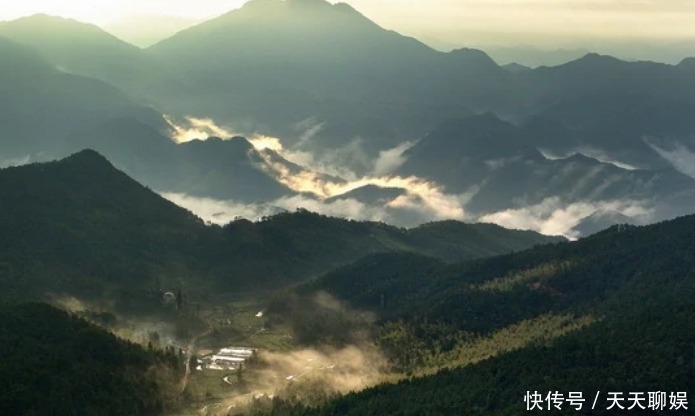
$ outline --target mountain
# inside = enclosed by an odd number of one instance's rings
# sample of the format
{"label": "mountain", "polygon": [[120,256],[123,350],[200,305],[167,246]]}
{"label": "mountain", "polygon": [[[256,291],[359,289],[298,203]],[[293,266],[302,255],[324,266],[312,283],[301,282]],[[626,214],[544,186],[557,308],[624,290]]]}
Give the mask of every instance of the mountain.
{"label": "mountain", "polygon": [[[466,207],[470,212],[481,214],[538,205],[552,198],[560,198],[564,203],[629,200],[634,201],[648,201],[656,205],[676,204],[673,196],[691,202],[695,182],[688,176],[677,171],[662,159],[658,169],[632,169],[580,141],[578,133],[550,119],[536,118],[520,128],[489,113],[450,121],[443,124],[403,154],[407,159],[397,172],[404,176],[414,175],[429,179],[446,187],[447,192],[455,194],[476,190]],[[567,157],[549,158],[538,149],[552,149],[571,152]],[[655,159],[660,157],[651,149]]]}
{"label": "mountain", "polygon": [[647,62],[625,62],[612,57],[595,54],[588,54],[580,59],[555,67],[544,67],[518,74],[518,84],[523,96],[519,102],[522,112],[529,112],[553,119],[571,128],[578,130],[584,143],[603,149],[617,159],[644,168],[653,167],[654,154],[643,142],[644,138],[654,137],[676,141],[692,147],[692,132],[695,127],[688,116],[695,105],[695,99],[690,91],[695,82],[695,73],[684,66],[677,66]]}
{"label": "mountain", "polygon": [[[283,185],[309,170],[268,151],[257,152],[242,142],[198,142],[175,146],[168,142],[172,127],[158,111],[184,116],[213,117],[233,130],[281,136],[284,147],[324,161],[337,154],[358,177],[370,174],[381,152],[420,138],[403,156],[408,160],[393,174],[424,177],[465,203],[466,214],[490,222],[526,210],[547,212],[547,206],[582,208],[574,223],[592,214],[595,203],[610,204],[597,208],[624,212],[637,205],[641,223],[684,214],[695,199],[686,157],[694,150],[692,112],[695,75],[687,59],[678,65],[626,61],[592,53],[565,64],[511,73],[478,49],[463,48],[447,53],[438,52],[415,40],[381,28],[348,5],[306,0],[254,0],[231,12],[178,33],[144,51],[127,44],[93,26],[46,16],[35,16],[0,25],[0,32],[37,49],[18,52],[19,44],[3,49],[5,62],[16,62],[5,82],[0,121],[1,165],[64,156],[84,148],[95,148],[135,178],[158,191],[262,204],[297,194]],[[394,201],[396,190],[381,191],[373,187],[329,199],[328,203],[350,198],[361,202]],[[410,212],[388,213],[390,219],[409,225],[421,220]],[[97,78],[85,78],[48,68],[56,65]],[[509,221],[508,226],[528,227],[529,221]],[[157,111],[135,103],[156,104]]]}
{"label": "mountain", "polygon": [[162,414],[164,405],[172,405],[170,386],[177,382],[179,360],[176,354],[150,351],[118,338],[98,327],[46,304],[25,303],[0,306],[0,334],[5,341],[0,346],[0,351],[6,359],[0,365],[0,378],[7,387],[0,393],[0,407],[4,412],[17,415],[46,414],[99,415],[151,415]]}
{"label": "mountain", "polygon": [[684,58],[677,66],[685,69],[695,69],[695,58]]}
{"label": "mountain", "polygon": [[482,52],[468,49],[445,53],[438,52],[417,41],[383,29],[345,3],[331,4],[325,1],[289,0],[252,0],[239,9],[181,32],[147,49],[147,53],[181,68],[186,78],[204,100],[189,99],[175,104],[171,111],[204,114],[239,125],[248,119],[284,138],[296,139],[303,134],[288,127],[310,118],[318,119],[325,125],[314,143],[334,146],[356,136],[365,137],[367,146],[373,147],[391,143],[396,136],[424,134],[428,125],[445,118],[467,112],[467,104],[458,99],[465,94],[474,100],[486,101],[486,94],[501,87],[486,80],[497,77],[506,78],[508,74]]}
{"label": "mountain", "polygon": [[530,67],[513,62],[505,65],[502,65],[502,69],[503,68],[512,73],[518,73],[528,71],[532,69]]}
{"label": "mountain", "polygon": [[627,225],[637,225],[633,219],[616,211],[604,210],[602,211],[598,211],[581,220],[582,221],[573,228],[581,235],[584,236],[588,236],[604,230],[616,225],[622,224]]}
{"label": "mountain", "polygon": [[60,161],[36,164],[0,170],[0,186],[3,190],[0,207],[0,233],[6,237],[0,246],[3,298],[43,297],[47,293],[68,293],[81,296],[114,299],[125,308],[145,307],[152,303],[146,296],[156,283],[177,285],[198,296],[213,287],[253,291],[284,286],[376,252],[403,250],[428,254],[444,259],[463,259],[501,253],[556,240],[534,233],[508,231],[494,227],[486,231],[481,226],[458,224],[440,225],[448,231],[438,231],[436,226],[405,230],[378,223],[358,222],[326,217],[304,211],[282,214],[254,223],[244,220],[235,221],[224,227],[207,226],[191,213],[171,203],[116,169],[95,151],[85,150]]}
{"label": "mountain", "polygon": [[[237,10],[184,31],[148,49],[149,53],[184,69],[186,75],[201,91],[211,91],[214,98],[201,105],[189,100],[187,110],[240,124],[251,120],[292,141],[305,133],[290,127],[311,118],[323,121],[323,128],[314,138],[314,144],[338,146],[357,136],[362,137],[369,148],[383,149],[395,145],[394,139],[421,137],[445,120],[476,112],[491,111],[507,119],[522,122],[537,116],[546,116],[573,129],[581,129],[585,142],[615,150],[638,145],[645,134],[683,138],[692,127],[686,113],[693,103],[689,90],[693,83],[693,74],[685,65],[677,66],[647,62],[628,62],[592,53],[561,65],[512,73],[500,67],[484,52],[465,48],[446,53],[437,52],[416,41],[382,29],[347,5],[295,0],[255,0]],[[629,164],[640,159],[633,154]],[[206,48],[192,47],[201,44],[210,45]]]}
{"label": "mountain", "polygon": [[94,128],[114,118],[127,118],[141,121],[160,131],[165,131],[169,128],[162,116],[153,110],[137,104],[119,90],[101,81],[58,71],[35,51],[28,47],[0,37],[0,70],[3,74],[0,78],[0,152],[5,158],[39,154],[50,157],[63,156],[79,149],[69,149],[67,137],[77,131]]}
{"label": "mountain", "polygon": [[139,105],[118,89],[96,79],[67,74],[56,69],[36,51],[16,42],[0,38],[0,75],[0,89],[3,93],[0,99],[0,161],[11,159],[47,160],[63,157],[85,148],[96,149],[138,180],[158,190],[225,199],[233,198],[243,202],[276,199],[291,192],[262,170],[261,158],[245,140],[222,143],[218,140],[177,145],[170,139],[172,127],[164,117],[153,109]]}
{"label": "mountain", "polygon": [[2,284],[11,293],[14,289],[19,293],[41,293],[64,290],[98,296],[111,284],[141,286],[151,276],[168,265],[190,263],[197,251],[190,251],[196,240],[204,244],[205,227],[198,218],[160,197],[114,168],[106,159],[92,151],[83,151],[61,161],[36,164],[0,170],[0,181],[3,189],[0,227],[4,236],[16,236],[5,240],[0,254],[6,279]]}
{"label": "mountain", "polygon": [[228,140],[223,140],[219,138],[209,138],[205,140],[195,140],[177,145],[178,160],[181,167],[178,180],[166,189],[175,192],[183,192],[190,195],[211,196],[220,199],[233,199],[237,201],[263,202],[294,194],[290,189],[279,183],[269,170],[263,157],[245,138],[235,137]]}
{"label": "mountain", "polygon": [[325,200],[328,204],[336,201],[352,199],[372,205],[383,205],[407,193],[403,188],[396,188],[380,187],[376,185],[366,185]]}
{"label": "mountain", "polygon": [[[659,391],[674,392],[690,391],[693,387],[693,331],[695,280],[691,252],[695,215],[644,227],[619,225],[576,242],[542,246],[519,253],[447,266],[430,259],[409,255],[372,256],[336,273],[328,274],[298,291],[326,290],[347,306],[353,305],[371,309],[382,318],[376,331],[382,345],[412,372],[397,384],[385,384],[328,401],[313,408],[290,404],[292,399],[257,405],[257,414],[385,415],[396,414],[482,414],[503,415],[523,413],[526,403],[522,400],[527,392],[560,392],[566,400],[568,392],[582,392],[588,405],[599,394],[595,411],[604,415],[611,402],[606,392],[627,391],[642,392],[646,402],[647,392]],[[349,274],[355,277],[354,284],[347,283]],[[563,409],[571,408],[565,400]]]}
{"label": "mountain", "polygon": [[121,118],[108,121],[94,129],[81,131],[69,137],[70,149],[91,148],[104,155],[118,167],[138,181],[160,192],[185,194],[191,196],[214,198],[220,200],[233,200],[243,203],[271,201],[281,197],[295,194],[291,190],[278,182],[271,168],[262,155],[245,138],[235,137],[222,139],[214,137],[177,143],[147,124],[132,119]]}
{"label": "mountain", "polygon": [[138,48],[120,40],[96,26],[79,22],[75,20],[41,14],[37,14],[0,24],[0,35],[17,42],[25,44],[35,49],[56,66],[70,69],[83,67],[88,61],[92,61],[92,65],[99,65],[116,72],[123,69],[132,60],[139,55]]}
{"label": "mountain", "polygon": [[506,65],[512,63],[517,63],[529,67],[534,68],[542,66],[557,66],[577,59],[587,54],[587,50],[574,49],[572,50],[565,49],[551,50],[546,50],[530,46],[522,46],[498,47],[491,46],[483,48],[494,60],[502,65]]}
{"label": "mountain", "polygon": [[137,47],[125,42],[106,32],[97,26],[59,17],[39,14],[0,24],[0,35],[33,48],[37,51],[54,66],[67,73],[95,78],[104,81],[125,91],[140,102],[149,103],[146,96],[141,95],[145,86],[149,88],[165,88],[165,84],[175,83],[171,70],[145,54]]}

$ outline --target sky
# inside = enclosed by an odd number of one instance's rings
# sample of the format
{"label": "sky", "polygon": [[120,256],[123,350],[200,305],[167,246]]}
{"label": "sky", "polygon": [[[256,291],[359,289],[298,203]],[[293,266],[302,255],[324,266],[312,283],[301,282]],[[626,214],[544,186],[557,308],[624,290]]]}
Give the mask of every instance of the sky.
{"label": "sky", "polygon": [[[382,26],[420,39],[441,49],[465,46],[499,46],[532,45],[544,48],[592,48],[603,43],[630,42],[672,43],[695,42],[695,0],[346,0],[355,8]],[[242,6],[248,0],[92,0],[26,0],[20,1],[0,0],[0,20],[7,20],[39,12],[73,18],[107,27],[119,22],[122,31],[124,18],[146,15],[164,15],[177,17],[180,25],[192,24]]]}

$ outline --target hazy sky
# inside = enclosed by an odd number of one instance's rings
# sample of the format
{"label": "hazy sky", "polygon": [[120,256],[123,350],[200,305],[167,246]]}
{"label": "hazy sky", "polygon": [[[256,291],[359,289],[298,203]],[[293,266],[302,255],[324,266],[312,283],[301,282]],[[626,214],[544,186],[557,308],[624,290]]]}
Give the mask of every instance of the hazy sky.
{"label": "hazy sky", "polygon": [[[612,41],[625,39],[632,40],[645,39],[672,42],[695,39],[695,0],[346,0],[355,8],[384,27],[422,38],[431,43],[454,46],[492,44],[508,45],[525,44],[561,46],[580,46],[600,40]],[[130,15],[172,15],[195,19],[209,18],[241,6],[246,0],[38,0],[0,0],[0,21],[40,12],[74,18],[106,26],[122,17]]]}

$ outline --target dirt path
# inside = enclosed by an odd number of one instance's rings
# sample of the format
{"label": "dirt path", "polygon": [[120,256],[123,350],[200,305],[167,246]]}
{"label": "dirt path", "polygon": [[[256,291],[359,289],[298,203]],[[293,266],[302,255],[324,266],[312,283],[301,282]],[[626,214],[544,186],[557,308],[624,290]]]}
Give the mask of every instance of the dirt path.
{"label": "dirt path", "polygon": [[190,341],[187,347],[186,359],[185,364],[185,373],[181,381],[181,387],[179,391],[179,396],[184,392],[187,386],[189,378],[191,371],[191,358],[196,344],[199,339],[208,335],[213,331],[213,327],[208,322],[208,326],[206,330],[194,336]]}

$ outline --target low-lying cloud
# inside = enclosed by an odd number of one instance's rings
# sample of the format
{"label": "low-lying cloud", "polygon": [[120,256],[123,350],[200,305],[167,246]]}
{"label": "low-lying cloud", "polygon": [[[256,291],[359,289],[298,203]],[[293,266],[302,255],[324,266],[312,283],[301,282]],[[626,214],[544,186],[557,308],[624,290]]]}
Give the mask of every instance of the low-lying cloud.
{"label": "low-lying cloud", "polygon": [[675,169],[688,176],[695,178],[695,153],[694,153],[684,145],[680,143],[674,143],[670,149],[664,148],[648,140],[644,141],[656,152],[662,157],[672,164]]}
{"label": "low-lying cloud", "polygon": [[485,215],[478,219],[483,222],[491,222],[507,228],[534,230],[547,235],[561,235],[571,239],[579,238],[579,232],[573,229],[584,219],[596,213],[607,212],[616,212],[630,218],[647,219],[653,212],[644,202],[627,200],[564,203],[559,197],[550,197],[535,205],[519,208],[509,209]]}
{"label": "low-lying cloud", "polygon": [[[191,196],[179,193],[162,193],[162,196],[174,203],[191,211],[207,222],[222,225],[241,217],[254,221],[266,216],[289,211],[294,211],[301,208],[331,216],[363,221],[376,221],[403,226],[414,226],[434,220],[456,219],[465,220],[465,214],[463,207],[466,197],[447,196],[440,200],[435,199],[425,202],[412,195],[398,197],[384,205],[371,205],[352,198],[337,199],[328,201],[303,195],[297,195],[281,198],[262,204],[247,204],[232,200],[225,201]],[[443,205],[436,205],[438,200]]]}
{"label": "low-lying cloud", "polygon": [[170,116],[164,115],[165,119],[172,129],[171,135],[173,140],[178,143],[182,143],[198,139],[203,140],[211,136],[223,138],[230,138],[237,135],[226,128],[218,126],[211,118],[201,118],[190,116],[185,116],[182,121],[176,120]]}
{"label": "low-lying cloud", "polygon": [[637,170],[638,167],[618,160],[612,157],[604,151],[598,148],[589,146],[582,146],[560,154],[554,153],[546,149],[538,148],[539,152],[548,160],[557,160],[566,159],[575,155],[582,155],[596,160],[602,163],[609,164],[625,170]]}
{"label": "low-lying cloud", "polygon": [[28,155],[27,156],[12,158],[4,159],[0,159],[0,169],[4,168],[20,166],[28,164],[32,162],[32,157]]}
{"label": "low-lying cloud", "polygon": [[376,176],[391,174],[403,165],[407,159],[404,155],[406,151],[412,147],[415,143],[411,141],[407,141],[391,149],[384,150],[380,152],[378,157],[374,163],[374,167],[372,174]]}
{"label": "low-lying cloud", "polygon": [[[375,158],[368,160],[360,139],[356,138],[340,148],[319,155],[305,148],[325,125],[315,118],[309,118],[295,126],[301,138],[296,146],[288,149],[280,138],[257,134],[250,135],[248,139],[264,160],[261,169],[297,194],[258,204],[241,203],[231,200],[222,201],[209,198],[200,198],[178,193],[163,193],[164,197],[190,210],[209,223],[225,224],[239,217],[257,221],[261,217],[301,208],[327,215],[357,220],[379,221],[410,228],[426,222],[449,219],[490,222],[509,228],[534,230],[544,234],[575,238],[580,235],[574,228],[585,218],[597,213],[612,212],[645,222],[654,212],[646,203],[631,200],[591,201],[565,200],[559,197],[550,197],[536,204],[473,216],[467,212],[466,206],[484,184],[472,187],[462,194],[451,194],[438,184],[415,176],[403,177],[393,174],[406,160],[405,152],[414,145],[414,141],[406,141],[393,148],[384,150]],[[230,128],[218,126],[212,119],[187,117],[182,125],[171,120],[178,141],[210,136],[231,137],[235,135]],[[669,150],[651,145],[654,149],[687,174],[695,177],[695,155],[682,145]],[[581,147],[561,156],[540,150],[550,160],[566,158],[578,153],[626,170],[635,170],[635,166],[616,160],[597,148]],[[360,200],[351,193],[369,187],[372,195],[369,201]],[[368,175],[359,175],[351,167],[355,164],[368,167]],[[492,160],[487,163],[492,168],[502,167],[507,160]]]}

